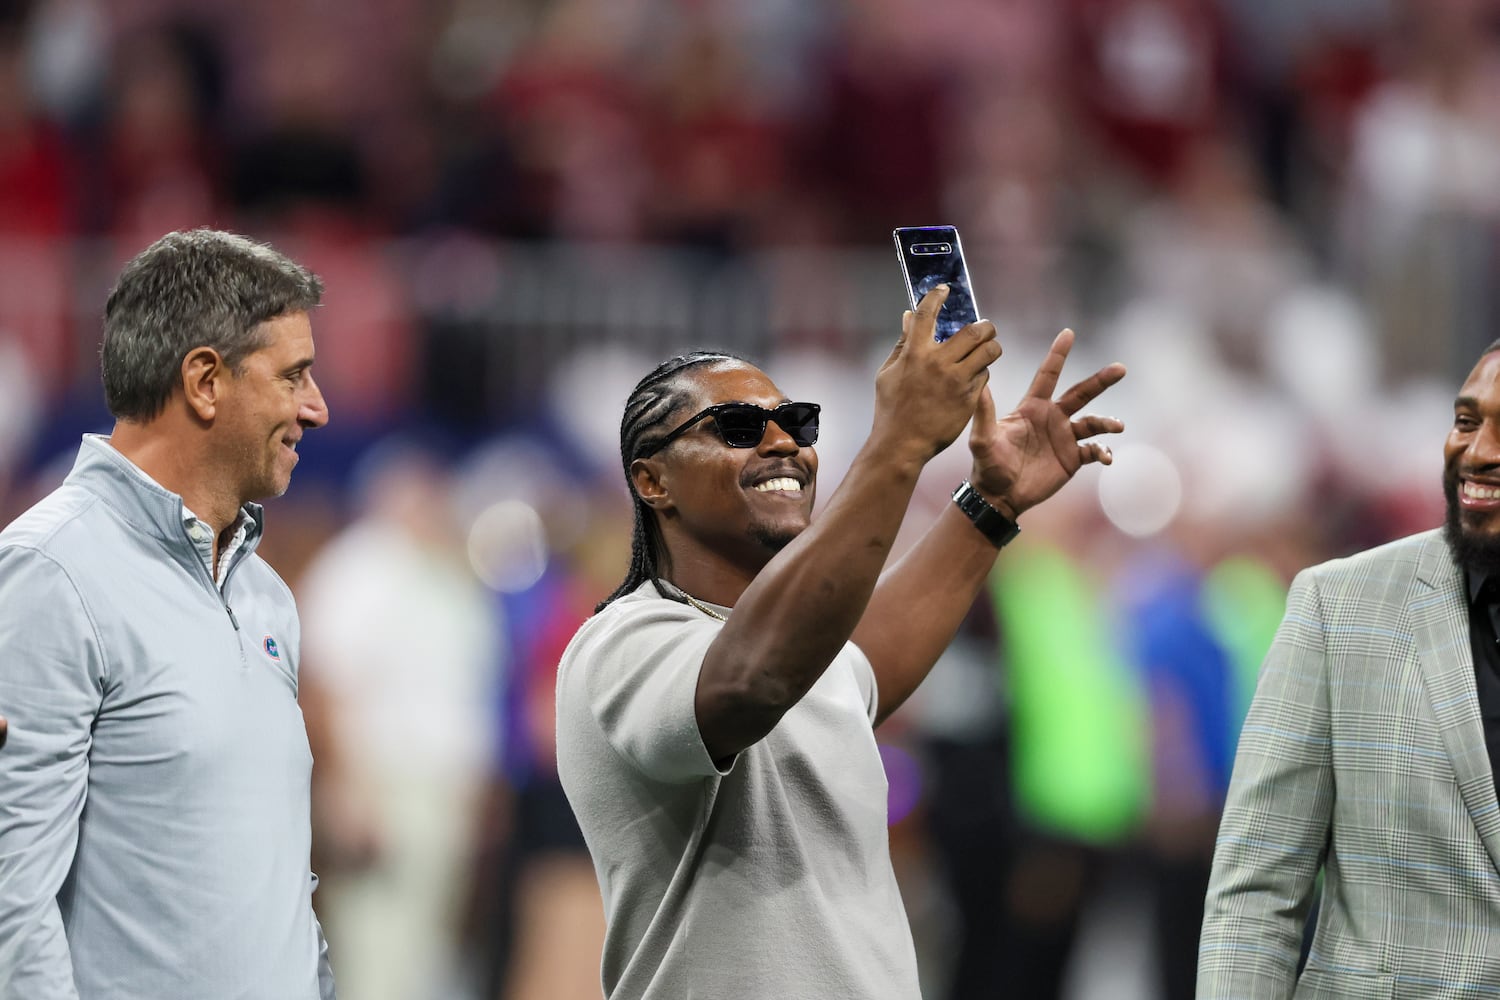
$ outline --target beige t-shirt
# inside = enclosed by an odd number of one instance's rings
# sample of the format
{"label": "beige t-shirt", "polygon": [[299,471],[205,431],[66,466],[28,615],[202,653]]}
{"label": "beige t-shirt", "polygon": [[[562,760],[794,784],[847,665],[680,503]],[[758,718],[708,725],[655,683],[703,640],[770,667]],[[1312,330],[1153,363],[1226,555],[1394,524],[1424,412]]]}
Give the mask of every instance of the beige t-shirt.
{"label": "beige t-shirt", "polygon": [[686,604],[660,597],[649,582],[588,620],[573,638],[561,661],[557,692],[558,772],[594,859],[608,921],[601,973],[608,1000],[755,1000],[919,998],[913,941],[892,869],[887,830],[887,784],[871,726],[877,702],[874,674],[865,655],[847,643],[817,683],[769,734],[720,771],[709,758],[696,725],[694,698],[700,664],[722,625]]}

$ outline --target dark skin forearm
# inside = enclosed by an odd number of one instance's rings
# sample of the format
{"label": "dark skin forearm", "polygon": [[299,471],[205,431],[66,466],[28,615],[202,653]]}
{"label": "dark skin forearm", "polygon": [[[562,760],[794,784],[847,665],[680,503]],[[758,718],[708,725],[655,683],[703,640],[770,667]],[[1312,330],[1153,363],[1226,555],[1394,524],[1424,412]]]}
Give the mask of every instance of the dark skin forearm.
{"label": "dark skin forearm", "polygon": [[816,682],[841,649],[865,614],[916,485],[922,463],[894,461],[878,455],[878,445],[870,444],[855,463],[823,514],[765,567],[735,604],[734,611],[706,656],[697,689],[696,710],[705,745],[715,760],[726,758],[763,738]]}
{"label": "dark skin forearm", "polygon": [[879,681],[877,726],[912,694],[953,638],[991,572],[999,552],[954,504],[948,504],[922,539],[882,576],[852,637],[870,661]]}

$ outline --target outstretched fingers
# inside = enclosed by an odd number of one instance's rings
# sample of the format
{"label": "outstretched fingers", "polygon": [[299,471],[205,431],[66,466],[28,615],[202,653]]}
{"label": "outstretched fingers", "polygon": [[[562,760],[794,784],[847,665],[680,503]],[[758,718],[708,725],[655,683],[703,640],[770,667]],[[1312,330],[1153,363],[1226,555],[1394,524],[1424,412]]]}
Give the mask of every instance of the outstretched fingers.
{"label": "outstretched fingers", "polygon": [[1081,417],[1074,418],[1072,422],[1075,438],[1080,441],[1102,434],[1121,433],[1124,429],[1124,423],[1117,418],[1094,415],[1086,415]]}
{"label": "outstretched fingers", "polygon": [[1106,445],[1101,442],[1093,441],[1086,441],[1079,445],[1080,460],[1081,464],[1087,464],[1096,463],[1104,465],[1112,464],[1113,458],[1112,450]]}
{"label": "outstretched fingers", "polygon": [[[1075,335],[1071,329],[1064,329],[1056,337],[1036,373],[1027,391],[1029,397],[1051,400],[1059,382],[1063,368],[1074,343]],[[1126,373],[1125,366],[1117,362],[1106,366],[1087,378],[1070,387],[1056,402],[1067,416],[1072,416],[1111,386],[1122,380]]]}
{"label": "outstretched fingers", "polygon": [[1064,329],[1055,338],[1041,364],[1038,368],[1027,391],[1026,396],[1050,400],[1055,390],[1065,363],[1074,341],[1074,332],[1070,329]]}
{"label": "outstretched fingers", "polygon": [[1080,464],[1098,463],[1105,465],[1112,464],[1113,458],[1112,450],[1105,442],[1089,440],[1101,434],[1121,433],[1124,429],[1124,423],[1116,418],[1090,414],[1072,419],[1071,425],[1074,437],[1077,443]]}
{"label": "outstretched fingers", "polygon": [[1123,364],[1116,362],[1108,365],[1069,388],[1058,400],[1058,406],[1070,417],[1125,377],[1126,369]]}

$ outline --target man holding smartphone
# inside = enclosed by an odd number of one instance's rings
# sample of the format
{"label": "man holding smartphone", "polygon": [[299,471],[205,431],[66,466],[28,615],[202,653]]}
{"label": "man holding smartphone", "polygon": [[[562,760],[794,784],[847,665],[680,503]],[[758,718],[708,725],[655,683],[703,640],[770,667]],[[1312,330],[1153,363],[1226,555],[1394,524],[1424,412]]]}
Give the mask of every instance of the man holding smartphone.
{"label": "man holding smartphone", "polygon": [[[1017,409],[997,421],[987,371],[1001,353],[992,323],[976,322],[940,344],[933,330],[948,289],[943,285],[904,315],[901,337],[877,376],[874,429],[826,509],[813,521],[819,407],[787,400],[763,372],[738,357],[705,352],[673,359],[646,376],[629,396],[621,426],[621,453],[636,515],[631,571],[623,583],[579,630],[561,661],[557,693],[559,773],[593,856],[608,916],[602,983],[610,1000],[699,996],[919,997],[916,960],[888,852],[886,782],[873,732],[920,683],[953,636],[1024,511],[1052,495],[1087,462],[1110,462],[1109,448],[1091,438],[1124,429],[1116,419],[1075,414],[1125,374],[1112,364],[1052,399],[1073,335],[1060,333]],[[971,423],[972,474],[921,541],[893,567],[885,565],[923,467]]]}

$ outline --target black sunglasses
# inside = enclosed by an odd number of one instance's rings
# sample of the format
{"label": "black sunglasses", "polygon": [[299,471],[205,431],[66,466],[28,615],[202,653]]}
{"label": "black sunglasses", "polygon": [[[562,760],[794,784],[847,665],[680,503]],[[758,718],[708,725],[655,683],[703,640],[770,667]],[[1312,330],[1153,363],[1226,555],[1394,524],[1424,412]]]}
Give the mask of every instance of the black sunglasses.
{"label": "black sunglasses", "polygon": [[780,404],[773,410],[749,403],[729,402],[708,407],[689,418],[648,449],[642,457],[648,457],[660,451],[704,418],[712,418],[721,437],[728,446],[736,448],[756,447],[764,437],[768,422],[773,421],[800,447],[809,447],[816,443],[819,430],[820,404],[804,402],[789,402]]}

